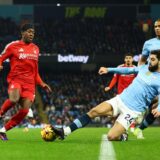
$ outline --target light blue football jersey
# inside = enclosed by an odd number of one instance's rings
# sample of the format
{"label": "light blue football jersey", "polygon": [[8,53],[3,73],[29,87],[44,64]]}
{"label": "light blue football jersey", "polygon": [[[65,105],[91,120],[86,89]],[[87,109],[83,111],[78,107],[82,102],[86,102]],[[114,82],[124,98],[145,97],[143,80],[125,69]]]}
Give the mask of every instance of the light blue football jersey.
{"label": "light blue football jersey", "polygon": [[144,45],[143,46],[142,55],[146,57],[147,59],[150,54],[152,50],[156,50],[160,49],[160,38],[159,40],[156,36],[156,38],[153,38],[149,40],[145,41]]}
{"label": "light blue football jersey", "polygon": [[[125,67],[117,68],[108,68],[108,71],[111,72],[121,74],[125,74],[138,73],[137,76],[129,86],[128,88],[127,88],[119,95],[121,99],[126,106],[132,110],[140,112],[145,112],[147,108],[151,103],[151,102],[158,94],[159,101],[160,99],[160,95],[159,97],[160,91],[160,72],[150,72],[148,69],[148,65],[141,65],[143,66],[129,68]],[[158,111],[160,111],[160,103],[158,106]]]}

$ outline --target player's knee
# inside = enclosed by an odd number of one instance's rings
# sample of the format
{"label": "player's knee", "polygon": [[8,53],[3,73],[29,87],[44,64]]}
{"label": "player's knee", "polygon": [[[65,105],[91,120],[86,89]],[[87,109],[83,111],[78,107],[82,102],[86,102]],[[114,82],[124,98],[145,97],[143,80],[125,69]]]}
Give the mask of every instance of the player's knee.
{"label": "player's knee", "polygon": [[93,118],[97,116],[99,116],[98,110],[94,108],[92,109],[88,112],[88,113],[91,118]]}
{"label": "player's knee", "polygon": [[21,108],[26,109],[28,109],[28,111],[31,107],[31,105],[23,105],[25,106],[21,106]]}
{"label": "player's knee", "polygon": [[11,97],[9,98],[12,103],[15,104],[19,101],[19,97]]}
{"label": "player's knee", "polygon": [[116,135],[112,134],[108,134],[107,137],[109,141],[113,141],[118,139],[118,137]]}
{"label": "player's knee", "polygon": [[24,100],[20,100],[20,102],[21,108],[25,109],[29,109],[31,107],[32,103],[29,99],[22,99]]}

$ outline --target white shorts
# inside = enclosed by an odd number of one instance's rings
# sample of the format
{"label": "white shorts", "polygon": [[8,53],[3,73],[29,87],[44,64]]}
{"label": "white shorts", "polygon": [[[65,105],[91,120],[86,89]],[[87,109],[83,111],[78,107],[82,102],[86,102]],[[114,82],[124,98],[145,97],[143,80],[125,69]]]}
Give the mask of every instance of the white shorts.
{"label": "white shorts", "polygon": [[118,95],[117,96],[111,99],[106,101],[108,103],[113,107],[113,116],[117,116],[119,117],[115,120],[118,122],[127,130],[130,126],[132,122],[136,121],[136,119],[138,119],[142,117],[143,117],[143,113],[135,111],[134,111],[130,109],[123,103]]}

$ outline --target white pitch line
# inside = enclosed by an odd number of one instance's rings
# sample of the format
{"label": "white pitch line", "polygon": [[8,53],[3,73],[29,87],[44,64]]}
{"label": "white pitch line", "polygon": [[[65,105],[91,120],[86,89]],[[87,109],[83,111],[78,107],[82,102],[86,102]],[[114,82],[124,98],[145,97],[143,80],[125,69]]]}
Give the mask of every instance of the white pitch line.
{"label": "white pitch line", "polygon": [[102,140],[100,150],[99,160],[116,160],[116,157],[114,149],[111,141],[108,141],[106,133],[105,135],[102,135]]}

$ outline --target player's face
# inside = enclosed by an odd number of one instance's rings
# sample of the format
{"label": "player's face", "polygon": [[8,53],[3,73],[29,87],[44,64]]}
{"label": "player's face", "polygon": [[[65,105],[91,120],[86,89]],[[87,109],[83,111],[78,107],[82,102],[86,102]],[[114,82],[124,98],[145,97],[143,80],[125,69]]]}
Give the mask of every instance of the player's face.
{"label": "player's face", "polygon": [[153,72],[158,70],[159,64],[159,62],[156,56],[157,55],[151,54],[150,57],[149,67],[149,71]]}
{"label": "player's face", "polygon": [[130,65],[132,65],[133,61],[133,57],[131,56],[125,56],[125,60],[124,58],[125,64],[129,66]]}
{"label": "player's face", "polygon": [[156,21],[154,25],[154,28],[156,36],[160,37],[160,21]]}
{"label": "player's face", "polygon": [[31,43],[33,40],[35,32],[34,29],[31,28],[23,32],[22,33],[22,37],[23,41],[27,43]]}

